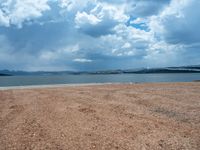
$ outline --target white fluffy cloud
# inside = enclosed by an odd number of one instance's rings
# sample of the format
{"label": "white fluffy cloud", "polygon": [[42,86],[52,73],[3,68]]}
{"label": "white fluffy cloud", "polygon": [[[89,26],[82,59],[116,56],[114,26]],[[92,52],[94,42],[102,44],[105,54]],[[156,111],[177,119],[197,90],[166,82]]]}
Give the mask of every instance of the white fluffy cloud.
{"label": "white fluffy cloud", "polygon": [[77,58],[72,61],[76,62],[85,63],[89,63],[93,61],[88,59],[82,58]]}
{"label": "white fluffy cloud", "polygon": [[50,9],[49,5],[47,4],[48,0],[26,0],[1,0],[0,3],[0,25],[8,26],[13,25],[15,25],[21,28],[24,21],[29,21],[32,19],[34,19],[42,16],[42,12],[43,12]]}
{"label": "white fluffy cloud", "polygon": [[75,22],[78,29],[79,27],[79,29],[87,34],[94,36],[98,36],[107,34],[111,32],[112,28],[116,25],[120,23],[124,23],[130,18],[124,14],[124,12],[123,8],[119,7],[115,7],[111,5],[99,3],[92,9],[88,12],[82,11],[84,12],[77,12],[75,19]]}
{"label": "white fluffy cloud", "polygon": [[89,25],[96,25],[102,21],[103,20],[101,20],[94,15],[92,14],[88,14],[85,12],[82,13],[78,12],[77,12],[75,20],[76,23],[78,28],[81,28],[82,26]]}
{"label": "white fluffy cloud", "polygon": [[149,43],[153,40],[152,37],[151,33],[150,33],[146,31],[134,28],[130,26],[128,27],[125,25],[120,24],[114,28],[115,34],[104,36],[101,37],[101,41],[103,41],[103,44],[101,45],[105,45],[107,46],[103,49],[107,49],[107,53],[110,55],[117,56],[130,56],[139,57],[145,54],[147,49],[148,49]]}

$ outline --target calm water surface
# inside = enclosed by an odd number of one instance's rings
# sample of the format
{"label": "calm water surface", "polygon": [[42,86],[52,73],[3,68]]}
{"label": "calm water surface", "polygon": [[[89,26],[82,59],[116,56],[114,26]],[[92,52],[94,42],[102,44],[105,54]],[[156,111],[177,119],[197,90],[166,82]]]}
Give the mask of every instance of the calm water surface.
{"label": "calm water surface", "polygon": [[176,74],[124,74],[104,75],[62,75],[32,76],[0,76],[0,87],[11,86],[15,86],[34,85],[39,85],[60,84],[65,84],[94,83],[115,83],[140,82],[190,82],[196,80],[200,80],[200,73],[180,73]]}

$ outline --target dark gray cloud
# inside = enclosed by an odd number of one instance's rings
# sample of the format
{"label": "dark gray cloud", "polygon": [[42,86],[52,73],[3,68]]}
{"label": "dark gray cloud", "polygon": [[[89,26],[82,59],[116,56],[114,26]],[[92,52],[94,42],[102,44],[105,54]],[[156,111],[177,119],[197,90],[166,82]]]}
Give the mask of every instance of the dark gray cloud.
{"label": "dark gray cloud", "polygon": [[[176,10],[173,11],[177,11],[173,13],[175,14],[169,12],[167,13],[166,11],[166,15],[162,17],[162,23],[165,30],[164,37],[167,42],[172,43],[178,43],[187,44],[196,43],[200,43],[200,32],[199,28],[200,20],[200,14],[198,9],[200,8],[200,1],[196,0],[197,1],[194,1]],[[179,9],[183,8],[182,9],[182,10]]]}
{"label": "dark gray cloud", "polygon": [[169,4],[171,0],[140,0],[142,1],[134,0],[128,0],[127,2],[128,6],[128,10],[127,8],[128,13],[132,16],[137,18],[138,16],[141,17],[145,17],[158,14],[161,10],[162,11],[164,7]]}

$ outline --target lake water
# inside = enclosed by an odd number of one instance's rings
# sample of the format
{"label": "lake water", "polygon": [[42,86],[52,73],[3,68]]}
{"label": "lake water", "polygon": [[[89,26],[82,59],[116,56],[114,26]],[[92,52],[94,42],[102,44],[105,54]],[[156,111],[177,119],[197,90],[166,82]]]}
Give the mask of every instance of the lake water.
{"label": "lake water", "polygon": [[196,80],[200,80],[200,73],[175,73],[173,74],[121,74],[101,75],[62,75],[32,76],[0,76],[0,87],[13,86],[35,85],[40,85],[59,84],[71,84],[92,83],[120,83],[137,82],[141,83],[150,82],[190,82]]}

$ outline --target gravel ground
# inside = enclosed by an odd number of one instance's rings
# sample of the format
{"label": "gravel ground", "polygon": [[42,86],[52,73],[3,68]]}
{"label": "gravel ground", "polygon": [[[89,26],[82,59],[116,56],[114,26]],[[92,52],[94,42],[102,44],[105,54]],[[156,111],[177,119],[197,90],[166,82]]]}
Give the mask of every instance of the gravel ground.
{"label": "gravel ground", "polygon": [[197,150],[200,148],[200,82],[194,82],[192,83],[166,83],[132,84],[117,84],[95,85],[52,87],[38,88],[8,89],[0,90],[0,150],[6,150],[15,149],[19,150],[30,149],[41,150],[45,149],[60,150],[71,150],[108,149],[147,150],[151,149]]}

